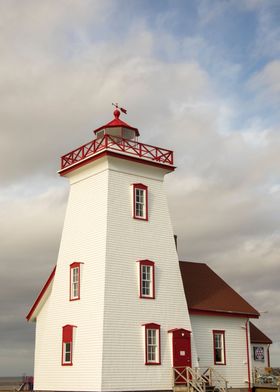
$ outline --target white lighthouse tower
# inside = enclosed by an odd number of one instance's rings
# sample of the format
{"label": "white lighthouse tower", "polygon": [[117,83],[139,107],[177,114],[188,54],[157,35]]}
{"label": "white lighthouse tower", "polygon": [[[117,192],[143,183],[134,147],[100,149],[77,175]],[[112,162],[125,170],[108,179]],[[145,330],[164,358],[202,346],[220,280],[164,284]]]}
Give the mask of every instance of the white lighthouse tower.
{"label": "white lighthouse tower", "polygon": [[164,187],[164,176],[174,170],[173,153],[168,150],[138,142],[139,131],[120,119],[120,111],[117,107],[112,121],[94,131],[95,139],[62,157],[59,174],[70,181],[70,192],[57,264],[51,275],[27,316],[28,320],[36,321],[36,330],[34,390],[41,391],[170,391],[173,387],[172,366],[197,366],[194,344],[191,337],[191,326],[179,268],[178,260]]}

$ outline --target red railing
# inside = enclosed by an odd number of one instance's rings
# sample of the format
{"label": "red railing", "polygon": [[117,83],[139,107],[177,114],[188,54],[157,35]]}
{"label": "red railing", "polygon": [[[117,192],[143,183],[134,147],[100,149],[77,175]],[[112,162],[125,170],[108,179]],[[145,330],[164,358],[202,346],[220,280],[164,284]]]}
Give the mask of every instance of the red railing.
{"label": "red railing", "polygon": [[113,136],[106,134],[101,139],[96,139],[68,153],[61,157],[61,169],[64,169],[89,157],[101,151],[105,150],[121,152],[127,155],[135,156],[160,163],[164,164],[173,165],[173,152],[162,148],[140,143],[135,141]]}

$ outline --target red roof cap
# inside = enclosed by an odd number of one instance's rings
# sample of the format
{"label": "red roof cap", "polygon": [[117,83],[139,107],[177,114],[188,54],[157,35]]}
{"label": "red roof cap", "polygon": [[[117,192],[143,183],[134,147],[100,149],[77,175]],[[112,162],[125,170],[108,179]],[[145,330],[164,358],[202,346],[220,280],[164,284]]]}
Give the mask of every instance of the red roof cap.
{"label": "red roof cap", "polygon": [[95,135],[99,130],[106,128],[122,127],[130,129],[135,131],[137,137],[138,136],[140,135],[138,129],[126,123],[119,118],[119,117],[121,113],[119,109],[115,109],[113,113],[115,118],[113,120],[106,124],[94,130]]}

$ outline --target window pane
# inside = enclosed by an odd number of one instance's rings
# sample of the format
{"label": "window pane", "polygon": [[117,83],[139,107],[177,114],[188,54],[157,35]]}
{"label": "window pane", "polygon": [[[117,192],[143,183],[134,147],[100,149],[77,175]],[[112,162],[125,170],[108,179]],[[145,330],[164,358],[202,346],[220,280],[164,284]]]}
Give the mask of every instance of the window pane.
{"label": "window pane", "polygon": [[79,295],[79,267],[76,267],[71,269],[71,298],[77,298]]}
{"label": "window pane", "polygon": [[152,289],[151,291],[152,286],[152,282],[151,275],[152,277],[151,271],[152,267],[150,266],[143,265],[141,268],[141,272],[142,274],[141,279],[142,291],[142,295],[149,296],[153,295],[152,294]]}
{"label": "window pane", "polygon": [[147,358],[148,362],[156,362],[157,360],[158,351],[157,336],[157,330],[154,330],[151,329],[147,330]]}
{"label": "window pane", "polygon": [[71,358],[71,357],[70,353],[65,353],[65,362],[70,362]]}
{"label": "window pane", "polygon": [[224,335],[221,333],[215,333],[214,336],[214,357],[215,363],[218,363],[223,364],[224,362]]}
{"label": "window pane", "polygon": [[135,212],[137,217],[145,217],[145,192],[147,191],[140,189],[135,188]]}
{"label": "window pane", "polygon": [[68,343],[64,343],[64,362],[67,363],[71,362],[71,342],[66,342]]}
{"label": "window pane", "polygon": [[215,347],[217,348],[221,348],[221,335],[216,334],[215,337]]}

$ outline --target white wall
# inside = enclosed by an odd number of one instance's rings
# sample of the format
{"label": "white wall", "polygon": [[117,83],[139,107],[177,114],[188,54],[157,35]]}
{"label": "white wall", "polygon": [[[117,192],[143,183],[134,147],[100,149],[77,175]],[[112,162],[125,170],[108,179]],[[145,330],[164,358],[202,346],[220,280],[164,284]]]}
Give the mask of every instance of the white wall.
{"label": "white wall", "polygon": [[[167,330],[177,327],[191,329],[181,277],[178,260],[163,182],[162,172],[154,169],[141,167],[141,173],[136,166],[110,159],[108,213],[108,231],[105,298],[103,375],[102,388],[107,391],[130,390],[159,390],[172,388],[172,366],[171,337]],[[162,364],[158,366],[148,366],[144,364],[144,328],[142,324],[152,322],[161,324],[161,358]],[[149,259],[155,262],[155,300],[139,299],[139,273],[137,260]],[[149,221],[144,221],[132,219],[132,183],[142,183],[148,186],[149,208]]]}
{"label": "white wall", "polygon": [[[191,315],[191,322],[199,359],[199,367],[213,367],[229,382],[228,387],[239,388],[243,388],[248,387],[247,347],[246,344],[246,331],[245,326],[247,319],[234,317],[210,316]],[[226,365],[214,365],[213,338],[212,330],[225,330]]]}
{"label": "white wall", "polygon": [[[83,181],[73,183],[71,187],[57,263],[57,267],[52,290],[48,303],[39,314],[37,321],[37,331],[35,363],[35,390],[78,390],[85,391],[101,389],[103,329],[104,283],[107,222],[106,216],[107,206],[107,192],[108,172],[104,171],[102,165],[98,163],[96,170],[99,174],[87,178]],[[73,358],[74,366],[61,366],[62,327],[67,324],[76,325],[73,352]],[[69,302],[69,266],[73,261],[82,262],[81,269],[81,300]],[[76,176],[76,180],[80,179]]]}
{"label": "white wall", "polygon": [[[171,337],[167,330],[177,327],[191,329],[178,261],[163,183],[163,176],[167,170],[113,158],[104,157],[68,175],[71,187],[53,286],[49,300],[40,313],[37,320],[35,372],[35,390],[78,391],[158,390],[172,388],[172,366]],[[162,364],[158,366],[145,366],[144,361],[144,329],[142,323],[154,322],[161,325],[161,355]],[[149,259],[155,261],[156,289],[156,300],[139,299],[138,284],[139,280],[137,259]],[[149,222],[132,219],[132,202],[131,183],[140,182],[149,186]],[[62,327],[66,324],[76,325],[73,352],[73,366],[61,366]],[[82,262],[81,291],[81,300],[69,302],[69,265],[73,262]],[[193,343],[193,365],[196,366],[196,351]]]}

